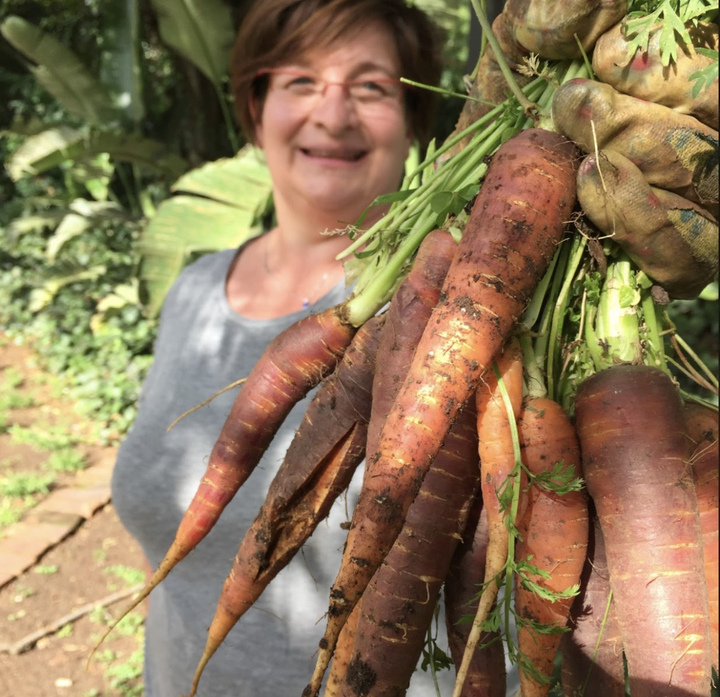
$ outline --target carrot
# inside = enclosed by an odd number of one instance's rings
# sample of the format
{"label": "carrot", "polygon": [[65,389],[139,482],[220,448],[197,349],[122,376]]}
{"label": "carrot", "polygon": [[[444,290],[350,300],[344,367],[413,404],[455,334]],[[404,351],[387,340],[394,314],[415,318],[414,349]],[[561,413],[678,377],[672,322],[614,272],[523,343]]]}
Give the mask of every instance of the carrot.
{"label": "carrot", "polygon": [[[368,429],[368,452],[375,452],[381,426],[386,420],[394,399],[405,377],[415,349],[434,306],[438,301],[442,284],[457,247],[449,231],[437,230],[430,233],[422,242],[412,268],[395,293],[388,309],[379,347],[373,384],[373,396],[370,423]],[[358,604],[343,628],[333,660],[324,697],[341,694],[352,655],[359,624],[364,635],[360,645],[370,632],[367,621],[359,622],[360,608]],[[352,667],[357,681],[359,664],[355,662]],[[410,656],[411,671],[418,661]],[[399,587],[393,590],[397,594],[403,593]],[[431,609],[435,604],[428,601]]]}
{"label": "carrot", "polygon": [[455,416],[473,393],[486,369],[505,343],[551,259],[575,200],[575,146],[557,134],[530,128],[504,143],[493,158],[443,287],[443,291],[416,352],[408,374],[382,432],[377,453],[372,454],[349,534],[339,575],[331,591],[327,628],[321,641],[316,668],[304,695],[317,695],[341,627],[400,532],[405,515]]}
{"label": "carrot", "polygon": [[193,550],[210,531],[226,506],[253,471],[280,426],[294,405],[334,369],[354,335],[356,329],[343,320],[343,305],[300,320],[284,331],[273,340],[246,380],[235,401],[211,452],[206,471],[192,500],[179,525],[174,541],[148,583],[132,603],[109,626],[88,657],[88,661],[105,638],[125,615],[142,602],[173,568]]}
{"label": "carrot", "polygon": [[371,390],[376,354],[385,316],[370,319],[357,333],[334,373],[326,380],[310,402],[300,426],[272,483],[258,515],[244,537],[222,590],[215,615],[209,628],[206,646],[195,673],[189,697],[193,697],[206,664],[236,623],[254,603],[270,582],[290,561],[328,512],[336,498],[348,485],[357,466],[364,456],[368,422],[370,414]]}
{"label": "carrot", "polygon": [[[447,632],[452,659],[456,666],[460,666],[470,631],[470,624],[464,621],[467,616],[476,614],[479,592],[484,581],[488,535],[487,512],[482,503],[482,496],[477,494],[463,537],[463,541],[456,550],[445,583],[444,592]],[[499,632],[481,634],[478,648],[473,654],[470,662],[461,697],[506,697],[506,672],[502,642]]]}
{"label": "carrot", "polygon": [[458,247],[450,233],[444,230],[435,230],[427,235],[419,247],[412,269],[394,294],[387,312],[387,317],[378,352],[378,359],[373,384],[371,419],[368,428],[368,453],[376,452],[381,428],[387,418],[397,393],[405,378],[414,353],[433,309],[438,302],[442,285],[453,257]]}
{"label": "carrot", "polygon": [[362,596],[353,652],[341,693],[341,697],[401,697],[405,694],[425,643],[425,638],[432,621],[438,595],[466,521],[479,484],[477,446],[474,409],[470,408],[459,415],[423,482],[417,497],[410,507],[401,533]]}
{"label": "carrot", "polygon": [[705,578],[708,590],[713,647],[713,666],[717,671],[718,665],[718,480],[718,412],[697,404],[687,403],[685,409],[688,435],[692,443],[693,451],[690,462],[692,466],[699,509],[704,557]]}
{"label": "carrot", "polygon": [[[513,489],[512,474],[515,464],[512,429],[508,416],[508,411],[501,393],[496,375],[492,372],[488,374],[476,391],[477,425],[481,471],[481,488],[484,505],[487,512],[488,540],[483,588],[469,635],[462,661],[458,668],[453,697],[458,697],[462,690],[473,654],[478,646],[485,622],[496,599],[508,555],[509,531],[507,525],[508,510],[500,504],[501,493]],[[512,338],[496,362],[497,370],[502,379],[509,397],[515,419],[519,416],[522,404],[523,388],[523,371],[522,352],[518,339]]]}
{"label": "carrot", "polygon": [[561,646],[562,660],[561,679],[564,697],[625,697],[625,684],[622,642],[614,605],[611,601],[611,596],[604,540],[597,517],[593,509],[588,546],[588,554],[581,580],[580,592],[572,606],[570,624],[571,632],[563,637]]}
{"label": "carrot", "polygon": [[[575,594],[567,592],[579,584],[587,552],[589,522],[587,497],[584,490],[575,490],[560,494],[546,488],[535,479],[529,490],[528,506],[518,525],[520,536],[516,549],[516,560],[528,560],[540,573],[517,574],[515,589],[515,603],[518,620],[518,648],[523,661],[530,661],[538,675],[521,669],[520,678],[523,697],[547,697],[556,657],[569,617]],[[579,445],[574,426],[560,405],[551,399],[537,398],[529,401],[524,407],[518,424],[523,462],[533,476],[549,475],[558,462],[565,467],[574,467],[574,476],[582,476]],[[535,584],[544,590],[560,596],[551,601],[542,596],[528,583]],[[543,630],[522,622],[527,620],[545,625]],[[555,632],[546,632],[551,627]]]}
{"label": "carrot", "polygon": [[577,393],[576,420],[588,493],[594,500],[606,544],[610,580],[628,667],[631,694],[635,697],[707,697],[711,673],[711,646],[708,599],[705,581],[697,499],[689,466],[683,406],[672,380],[657,368],[625,364],[602,370],[582,383]]}
{"label": "carrot", "polygon": [[332,661],[323,697],[340,697],[343,684],[348,667],[351,660],[355,640],[360,610],[360,604],[357,604],[342,629]]}

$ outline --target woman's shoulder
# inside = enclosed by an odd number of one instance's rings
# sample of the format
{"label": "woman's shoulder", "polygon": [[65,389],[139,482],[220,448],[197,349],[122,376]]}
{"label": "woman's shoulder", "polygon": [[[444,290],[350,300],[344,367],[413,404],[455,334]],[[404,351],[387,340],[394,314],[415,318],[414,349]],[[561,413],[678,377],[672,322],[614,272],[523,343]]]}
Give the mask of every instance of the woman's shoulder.
{"label": "woman's shoulder", "polygon": [[223,281],[233,259],[237,253],[238,249],[234,248],[204,254],[183,268],[176,282],[183,282],[190,278],[194,280],[205,276],[209,278],[217,280],[216,274],[220,271],[221,275],[220,277]]}

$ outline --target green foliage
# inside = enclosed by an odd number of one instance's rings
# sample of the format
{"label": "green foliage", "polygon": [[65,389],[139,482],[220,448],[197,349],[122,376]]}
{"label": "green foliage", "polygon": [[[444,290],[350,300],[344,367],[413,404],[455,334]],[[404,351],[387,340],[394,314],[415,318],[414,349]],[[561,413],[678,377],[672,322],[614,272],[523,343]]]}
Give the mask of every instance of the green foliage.
{"label": "green foliage", "polygon": [[13,525],[20,520],[24,511],[28,508],[33,505],[33,501],[29,498],[20,505],[14,500],[4,497],[0,499],[0,531],[7,527]]}
{"label": "green foliage", "polygon": [[15,424],[8,430],[14,443],[28,445],[37,451],[45,451],[52,452],[65,450],[72,447],[78,443],[78,439],[70,434],[64,428],[53,427],[45,429],[36,425],[29,427],[25,427]]}
{"label": "green foliage", "polygon": [[56,472],[74,472],[79,471],[87,467],[88,463],[86,456],[77,450],[72,448],[65,448],[52,453],[48,458],[44,465],[46,469]]}
{"label": "green foliage", "polygon": [[138,584],[144,581],[145,577],[145,573],[141,570],[134,568],[121,565],[111,565],[104,569],[105,573],[122,581],[124,585],[128,585],[129,586]]}
{"label": "green foliage", "polygon": [[655,31],[660,30],[660,46],[662,63],[666,66],[677,60],[678,47],[693,45],[687,26],[689,22],[704,19],[710,20],[717,13],[718,3],[711,0],[640,0],[631,4],[625,26],[625,34],[631,38],[628,48],[646,52],[651,34]]}
{"label": "green foliage", "polygon": [[4,497],[21,499],[36,494],[47,494],[55,478],[54,475],[39,475],[35,473],[28,473],[21,472],[0,478],[0,494]]}
{"label": "green foliage", "polygon": [[695,81],[690,95],[695,98],[704,90],[709,88],[718,78],[718,51],[713,49],[697,47],[695,52],[710,59],[714,62],[704,68],[691,74],[688,79]]}

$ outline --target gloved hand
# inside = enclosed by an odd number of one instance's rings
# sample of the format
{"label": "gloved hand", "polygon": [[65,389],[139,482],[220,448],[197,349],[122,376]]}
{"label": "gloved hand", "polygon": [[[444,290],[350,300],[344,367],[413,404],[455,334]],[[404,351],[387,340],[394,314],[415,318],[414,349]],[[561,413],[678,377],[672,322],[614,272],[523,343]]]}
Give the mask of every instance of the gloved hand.
{"label": "gloved hand", "polygon": [[[550,59],[573,59],[582,56],[578,41],[586,52],[590,52],[597,38],[624,16],[627,8],[627,0],[507,0],[502,12],[493,22],[492,29],[509,66],[513,70],[516,83],[523,88],[532,78],[517,71],[518,67],[531,52]],[[459,133],[491,110],[493,104],[501,104],[508,96],[509,92],[506,80],[499,67],[493,49],[488,45],[479,62],[475,79],[469,91],[469,96],[484,103],[469,100],[465,105],[453,132]],[[445,159],[458,149],[462,149],[466,143],[462,143],[447,155]]]}
{"label": "gloved hand", "polygon": [[[557,89],[553,103],[553,119],[558,130],[576,142],[588,154],[578,173],[578,198],[586,215],[604,234],[612,237],[647,275],[664,288],[672,298],[694,298],[715,276],[718,269],[718,92],[717,81],[693,95],[694,82],[688,78],[712,61],[689,48],[678,51],[678,61],[669,67],[662,66],[659,30],[651,35],[647,53],[633,52],[619,24],[597,40],[593,55],[593,67],[599,81],[574,80]],[[700,45],[717,48],[718,26],[700,28],[692,33]]]}

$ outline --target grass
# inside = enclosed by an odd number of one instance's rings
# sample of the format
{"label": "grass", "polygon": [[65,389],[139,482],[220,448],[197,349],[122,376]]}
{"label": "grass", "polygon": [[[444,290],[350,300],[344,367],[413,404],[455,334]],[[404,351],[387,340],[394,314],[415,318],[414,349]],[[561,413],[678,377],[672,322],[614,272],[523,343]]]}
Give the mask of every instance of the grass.
{"label": "grass", "polygon": [[24,512],[34,504],[34,500],[30,497],[22,502],[8,498],[0,498],[0,531],[18,522],[22,516]]}
{"label": "grass", "polygon": [[77,472],[87,467],[88,463],[87,458],[83,453],[71,448],[65,448],[57,451],[52,452],[43,466],[47,469],[54,472]]}
{"label": "grass", "polygon": [[14,443],[20,445],[27,445],[37,451],[42,452],[54,452],[76,447],[80,442],[79,438],[69,433],[66,428],[59,426],[41,426],[36,424],[29,428],[14,424],[8,429]]}
{"label": "grass", "polygon": [[[127,656],[109,648],[96,652],[94,659],[104,665],[103,677],[108,683],[111,689],[115,690],[120,697],[141,697],[143,693],[142,679],[144,648],[144,621],[140,612],[132,611],[118,625],[115,630],[119,635],[134,637],[138,643],[138,647]],[[105,626],[110,622],[110,616],[104,608],[98,608],[90,614],[90,620],[94,623]]]}
{"label": "grass", "polygon": [[55,480],[55,476],[51,474],[45,475],[41,475],[34,473],[19,472],[0,478],[0,496],[12,498],[21,499],[38,494],[45,494],[49,493],[50,487]]}
{"label": "grass", "polygon": [[3,370],[3,386],[5,389],[12,388],[16,388],[20,386],[24,383],[24,377],[21,372],[11,366]]}
{"label": "grass", "polygon": [[[122,581],[123,585],[128,586],[132,586],[141,583],[145,580],[145,573],[141,570],[135,568],[122,565],[110,565],[103,570],[107,574],[113,576]],[[110,590],[115,590],[115,587],[111,587]]]}

